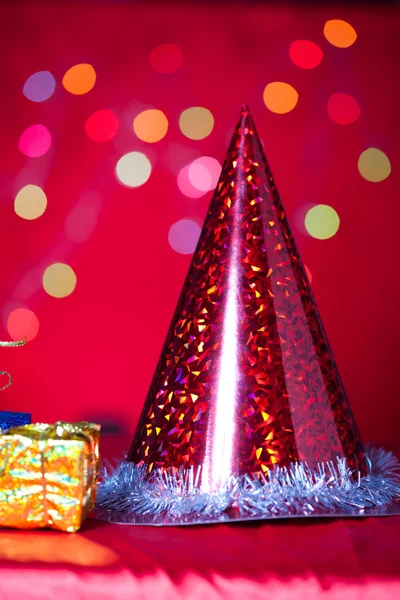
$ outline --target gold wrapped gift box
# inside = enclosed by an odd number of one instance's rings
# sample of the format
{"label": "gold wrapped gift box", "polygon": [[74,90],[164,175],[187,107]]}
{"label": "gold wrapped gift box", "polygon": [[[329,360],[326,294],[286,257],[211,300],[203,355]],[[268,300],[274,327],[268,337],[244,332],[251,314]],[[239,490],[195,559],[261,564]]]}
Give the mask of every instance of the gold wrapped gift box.
{"label": "gold wrapped gift box", "polygon": [[13,527],[27,529],[49,527],[59,530],[73,532],[78,530],[88,513],[93,507],[95,500],[97,477],[99,466],[99,444],[100,426],[93,423],[72,423],[58,422],[54,425],[35,424],[12,428],[4,434],[0,435],[0,526]]}

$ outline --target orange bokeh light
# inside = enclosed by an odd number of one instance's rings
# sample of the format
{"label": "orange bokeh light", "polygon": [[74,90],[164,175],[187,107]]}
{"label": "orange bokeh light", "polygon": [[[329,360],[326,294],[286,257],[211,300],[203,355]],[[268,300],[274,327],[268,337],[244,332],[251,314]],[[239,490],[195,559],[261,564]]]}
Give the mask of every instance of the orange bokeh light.
{"label": "orange bokeh light", "polygon": [[333,45],[339,48],[346,48],[350,46],[355,42],[357,38],[357,34],[354,28],[350,24],[345,21],[341,20],[330,20],[325,23],[324,30],[324,34],[326,39]]}
{"label": "orange bokeh light", "polygon": [[135,117],[133,124],[134,131],[138,138],[145,142],[152,143],[158,142],[165,137],[168,129],[168,121],[165,115],[161,110],[155,109],[150,109],[142,112]]}
{"label": "orange bokeh light", "polygon": [[65,89],[72,94],[77,95],[82,95],[87,93],[94,87],[96,79],[96,73],[92,65],[88,64],[79,64],[70,68],[65,74],[63,78],[62,83]]}
{"label": "orange bokeh light", "polygon": [[270,111],[279,114],[284,114],[293,110],[298,102],[298,93],[290,84],[283,82],[271,82],[264,88],[263,99],[265,104]]}

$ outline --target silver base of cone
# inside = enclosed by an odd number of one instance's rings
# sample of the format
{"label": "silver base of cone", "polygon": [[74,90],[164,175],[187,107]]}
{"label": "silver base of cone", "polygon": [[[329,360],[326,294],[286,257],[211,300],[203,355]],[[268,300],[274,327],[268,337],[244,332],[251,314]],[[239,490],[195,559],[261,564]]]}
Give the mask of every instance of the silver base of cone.
{"label": "silver base of cone", "polygon": [[198,488],[199,470],[156,470],[149,474],[146,468],[131,463],[123,462],[113,471],[104,469],[99,486],[96,507],[91,517],[115,523],[143,525],[190,525],[305,517],[351,517],[384,516],[400,514],[400,462],[393,454],[382,449],[369,448],[367,452],[368,474],[362,477],[350,470],[344,459],[318,465],[317,469],[312,470],[304,463],[294,464],[289,468],[277,468],[266,475],[261,474],[232,477],[218,492],[207,493]]}
{"label": "silver base of cone", "polygon": [[121,513],[110,511],[104,511],[94,510],[89,517],[91,519],[110,522],[115,524],[126,525],[155,526],[188,526],[209,525],[227,523],[237,523],[252,522],[256,523],[260,521],[269,520],[279,521],[283,519],[316,518],[328,519],[337,518],[359,518],[393,516],[400,515],[400,506],[399,502],[394,502],[384,508],[366,509],[362,512],[358,511],[348,512],[333,511],[325,514],[321,513],[316,513],[304,515],[288,515],[276,516],[266,515],[262,517],[258,517],[229,514],[223,514],[217,517],[213,517],[205,515],[191,515],[184,517],[177,517],[158,515],[142,515]]}

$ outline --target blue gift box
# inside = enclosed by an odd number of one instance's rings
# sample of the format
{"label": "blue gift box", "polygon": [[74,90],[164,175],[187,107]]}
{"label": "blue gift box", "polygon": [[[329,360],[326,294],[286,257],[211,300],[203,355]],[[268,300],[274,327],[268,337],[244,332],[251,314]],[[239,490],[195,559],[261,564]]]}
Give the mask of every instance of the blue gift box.
{"label": "blue gift box", "polygon": [[27,413],[17,412],[4,411],[0,411],[0,431],[4,432],[5,431],[13,427],[29,424],[31,423],[31,414]]}

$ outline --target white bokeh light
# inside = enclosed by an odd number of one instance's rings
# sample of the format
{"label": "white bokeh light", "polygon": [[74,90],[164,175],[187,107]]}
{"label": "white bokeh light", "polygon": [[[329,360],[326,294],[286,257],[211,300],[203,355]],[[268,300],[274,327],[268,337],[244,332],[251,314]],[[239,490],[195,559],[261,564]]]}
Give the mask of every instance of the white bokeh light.
{"label": "white bokeh light", "polygon": [[47,198],[45,192],[39,186],[28,184],[19,190],[15,198],[14,205],[14,209],[17,215],[22,218],[28,220],[35,220],[44,214],[47,206]]}
{"label": "white bokeh light", "polygon": [[138,187],[146,183],[150,176],[151,172],[151,164],[148,158],[141,152],[134,151],[126,154],[119,160],[116,166],[116,176],[120,183],[128,187],[132,187],[133,188]]}

